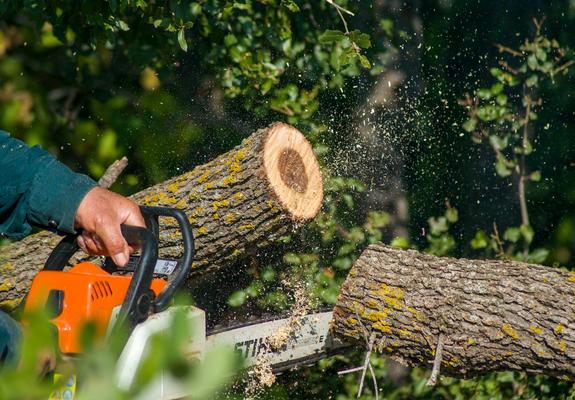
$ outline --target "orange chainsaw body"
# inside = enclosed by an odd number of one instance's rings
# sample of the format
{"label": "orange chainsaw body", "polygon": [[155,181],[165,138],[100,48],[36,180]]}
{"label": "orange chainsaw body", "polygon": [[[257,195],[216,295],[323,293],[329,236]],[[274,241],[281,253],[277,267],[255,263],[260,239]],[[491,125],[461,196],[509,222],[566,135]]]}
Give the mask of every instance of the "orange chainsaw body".
{"label": "orange chainsaw body", "polygon": [[[131,276],[112,275],[94,264],[89,262],[83,262],[66,271],[58,271],[44,270],[38,273],[34,279],[24,308],[25,312],[45,309],[58,331],[58,342],[61,353],[81,353],[80,337],[82,330],[86,323],[94,323],[97,337],[105,336],[114,308],[122,306],[131,280]],[[156,296],[168,285],[164,279],[153,279],[150,287]]]}

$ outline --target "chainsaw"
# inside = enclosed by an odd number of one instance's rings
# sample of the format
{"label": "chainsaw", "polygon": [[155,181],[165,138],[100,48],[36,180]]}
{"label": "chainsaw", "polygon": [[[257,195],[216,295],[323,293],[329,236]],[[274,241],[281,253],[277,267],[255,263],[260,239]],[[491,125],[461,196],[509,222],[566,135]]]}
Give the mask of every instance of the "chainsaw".
{"label": "chainsaw", "polygon": [[[330,335],[331,311],[312,313],[299,318],[295,327],[291,318],[271,318],[228,327],[207,330],[205,312],[194,306],[177,306],[173,304],[173,296],[188,278],[194,255],[194,240],[190,224],[183,211],[171,208],[142,206],[141,210],[146,222],[146,228],[122,225],[121,231],[128,244],[140,247],[140,256],[131,256],[126,268],[117,268],[108,257],[102,268],[91,262],[82,262],[64,271],[70,259],[78,249],[75,235],[65,236],[53,250],[42,269],[34,279],[24,307],[24,313],[34,310],[43,309],[56,329],[58,350],[63,358],[81,356],[81,331],[88,322],[94,325],[96,336],[105,338],[120,329],[128,333],[124,346],[116,365],[116,386],[129,391],[134,384],[138,368],[147,356],[153,336],[169,331],[174,312],[182,312],[189,326],[190,335],[185,352],[186,357],[201,360],[212,350],[219,347],[230,347],[239,354],[245,367],[253,366],[262,359],[277,373],[292,368],[310,364],[337,352],[347,346]],[[183,255],[178,259],[162,259],[158,257],[159,217],[174,218],[178,223],[183,243]],[[175,399],[187,396],[186,389],[169,371],[162,371],[137,399]],[[267,340],[282,329],[290,331],[287,341],[277,348],[271,347]],[[133,274],[113,274],[119,271],[128,272]]]}

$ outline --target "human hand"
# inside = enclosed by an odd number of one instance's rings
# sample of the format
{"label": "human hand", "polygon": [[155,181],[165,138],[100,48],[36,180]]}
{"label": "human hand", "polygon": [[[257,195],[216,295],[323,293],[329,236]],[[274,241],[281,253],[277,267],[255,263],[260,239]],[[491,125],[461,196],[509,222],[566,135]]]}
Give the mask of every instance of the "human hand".
{"label": "human hand", "polygon": [[129,246],[121,234],[120,225],[124,224],[145,227],[144,219],[137,204],[131,200],[120,195],[102,188],[96,187],[88,192],[82,201],[76,213],[75,224],[77,228],[82,228],[83,232],[78,238],[78,245],[88,254],[110,256],[116,265],[123,266],[128,262],[130,253],[136,250]]}

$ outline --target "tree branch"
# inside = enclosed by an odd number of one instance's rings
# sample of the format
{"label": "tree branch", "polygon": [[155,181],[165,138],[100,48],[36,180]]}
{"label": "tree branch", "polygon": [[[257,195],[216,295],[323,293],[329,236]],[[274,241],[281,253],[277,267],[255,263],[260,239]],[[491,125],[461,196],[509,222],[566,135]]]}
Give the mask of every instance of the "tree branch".
{"label": "tree branch", "polygon": [[103,188],[109,189],[114,182],[116,181],[128,164],[128,160],[125,156],[120,159],[115,161],[114,163],[110,165],[100,179],[99,178],[98,185]]}

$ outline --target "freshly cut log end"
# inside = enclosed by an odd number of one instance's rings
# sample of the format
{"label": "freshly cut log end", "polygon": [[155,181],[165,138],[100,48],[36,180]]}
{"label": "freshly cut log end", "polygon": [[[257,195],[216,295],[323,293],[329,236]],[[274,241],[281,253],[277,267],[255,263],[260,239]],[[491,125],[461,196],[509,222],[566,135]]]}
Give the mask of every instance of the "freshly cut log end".
{"label": "freshly cut log end", "polygon": [[267,179],[278,201],[294,220],[308,220],[314,218],[321,207],[323,198],[323,187],[320,169],[317,160],[310,144],[300,131],[289,125],[281,123],[275,123],[270,129],[264,142],[263,157],[263,165]]}
{"label": "freshly cut log end", "polygon": [[[196,254],[191,274],[197,275],[232,264],[247,254],[256,254],[259,250],[286,234],[298,223],[313,218],[320,209],[323,198],[323,189],[319,165],[309,143],[297,129],[284,123],[276,123],[257,131],[248,137],[237,147],[188,173],[157,185],[135,195],[135,201],[148,205],[174,206],[185,210],[193,227],[196,240]],[[162,231],[160,250],[168,256],[179,252],[179,237],[174,226],[165,225]]]}
{"label": "freshly cut log end", "polygon": [[355,263],[342,287],[334,311],[333,329],[339,336],[363,346],[366,342],[365,336],[374,339],[373,348],[411,366],[423,366],[432,368],[440,335],[444,342],[441,363],[441,374],[466,378],[501,370],[516,370],[575,379],[575,274],[554,268],[511,261],[458,259],[434,256],[411,250],[403,250],[377,244],[368,247]]}

